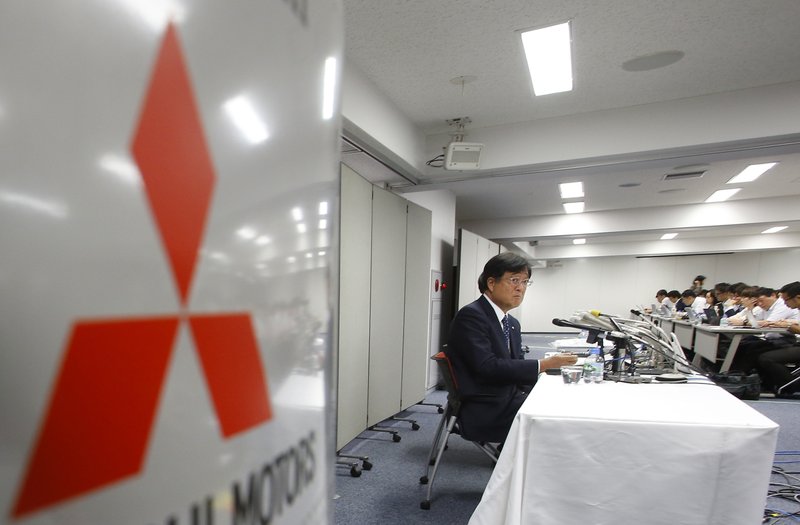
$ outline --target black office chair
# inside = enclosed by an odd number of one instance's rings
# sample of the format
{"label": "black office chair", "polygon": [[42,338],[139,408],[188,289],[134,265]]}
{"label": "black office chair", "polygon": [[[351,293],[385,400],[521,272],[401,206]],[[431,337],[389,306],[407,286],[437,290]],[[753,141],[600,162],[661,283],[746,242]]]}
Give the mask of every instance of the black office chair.
{"label": "black office chair", "polygon": [[786,392],[789,387],[800,381],[800,364],[793,369],[792,373],[793,379],[777,388],[776,392],[779,395],[787,395]]}
{"label": "black office chair", "polygon": [[[437,429],[427,461],[425,474],[420,479],[420,484],[428,484],[427,496],[420,504],[420,508],[424,510],[430,510],[432,486],[442,458],[443,453],[447,446],[450,435],[454,433],[461,435],[459,417],[461,402],[457,387],[457,382],[453,373],[451,363],[443,351],[431,357],[437,364],[443,378],[448,396],[445,410]],[[468,440],[481,450],[496,464],[500,452],[492,444]]]}

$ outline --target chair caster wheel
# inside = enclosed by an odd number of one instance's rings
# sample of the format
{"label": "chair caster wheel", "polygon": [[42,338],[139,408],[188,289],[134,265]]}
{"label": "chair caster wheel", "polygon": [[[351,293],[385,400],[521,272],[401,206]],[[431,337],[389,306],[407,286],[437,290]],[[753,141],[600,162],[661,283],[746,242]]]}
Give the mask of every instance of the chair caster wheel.
{"label": "chair caster wheel", "polygon": [[412,430],[416,431],[420,429],[420,425],[416,423],[413,423],[411,429],[412,427]]}
{"label": "chair caster wheel", "polygon": [[429,510],[431,504],[429,500],[425,500],[420,503],[420,508],[423,510]]}
{"label": "chair caster wheel", "polygon": [[429,481],[427,476],[421,476],[419,480],[420,484],[424,484],[422,485],[428,484],[428,480]]}
{"label": "chair caster wheel", "polygon": [[363,470],[371,470],[373,466],[373,464],[368,461],[364,460],[363,462],[362,460],[362,466]]}
{"label": "chair caster wheel", "polygon": [[392,439],[393,439],[394,442],[400,442],[401,440],[401,436],[394,434]]}
{"label": "chair caster wheel", "polygon": [[437,408],[437,412],[440,414],[443,414],[444,412],[444,410],[441,406]]}
{"label": "chair caster wheel", "polygon": [[350,469],[350,473],[352,477],[360,477],[362,472],[361,470],[358,466],[354,466]]}

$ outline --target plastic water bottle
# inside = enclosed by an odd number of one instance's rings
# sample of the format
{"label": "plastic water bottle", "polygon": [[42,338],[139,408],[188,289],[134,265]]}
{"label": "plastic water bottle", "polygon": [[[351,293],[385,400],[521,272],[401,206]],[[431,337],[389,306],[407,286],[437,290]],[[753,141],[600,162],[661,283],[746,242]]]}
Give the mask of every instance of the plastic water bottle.
{"label": "plastic water bottle", "polygon": [[583,370],[583,376],[584,382],[589,383],[593,382],[598,383],[603,382],[604,361],[599,347],[594,347],[589,350],[589,355],[585,358]]}

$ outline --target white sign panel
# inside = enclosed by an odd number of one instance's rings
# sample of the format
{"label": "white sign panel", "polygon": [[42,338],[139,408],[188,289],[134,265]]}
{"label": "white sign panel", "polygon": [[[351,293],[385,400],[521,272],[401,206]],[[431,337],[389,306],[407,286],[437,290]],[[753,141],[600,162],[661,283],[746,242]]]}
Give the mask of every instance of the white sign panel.
{"label": "white sign panel", "polygon": [[0,524],[96,524],[187,525],[322,523],[330,517],[328,399],[335,248],[332,233],[338,205],[338,75],[341,65],[341,7],[337,1],[311,0],[146,2],[121,0],[98,2],[13,2],[3,7],[0,22],[0,120],[0,452]]}

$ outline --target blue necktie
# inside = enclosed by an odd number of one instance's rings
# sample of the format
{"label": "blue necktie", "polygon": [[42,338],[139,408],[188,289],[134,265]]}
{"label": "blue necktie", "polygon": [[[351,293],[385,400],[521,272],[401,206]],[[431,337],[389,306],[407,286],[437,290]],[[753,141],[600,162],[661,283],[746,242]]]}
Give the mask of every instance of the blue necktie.
{"label": "blue necktie", "polygon": [[508,317],[509,316],[505,315],[502,320],[502,323],[505,340],[507,348],[510,350],[510,334]]}

